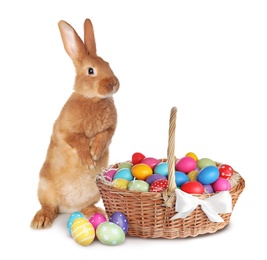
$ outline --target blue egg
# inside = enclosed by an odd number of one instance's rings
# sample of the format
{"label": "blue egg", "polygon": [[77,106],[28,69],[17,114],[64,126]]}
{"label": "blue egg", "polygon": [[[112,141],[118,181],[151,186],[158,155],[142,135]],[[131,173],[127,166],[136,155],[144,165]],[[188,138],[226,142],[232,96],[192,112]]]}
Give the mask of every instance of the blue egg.
{"label": "blue egg", "polygon": [[189,179],[188,175],[183,172],[179,171],[175,171],[175,178],[176,186],[180,187],[183,184],[188,181],[189,181]]}
{"label": "blue egg", "polygon": [[168,175],[168,162],[161,162],[155,166],[154,171],[155,174],[159,174],[167,177]]}
{"label": "blue egg", "polygon": [[205,167],[200,170],[197,176],[197,181],[204,185],[209,184],[211,184],[216,181],[219,177],[219,169],[215,166],[210,165]]}
{"label": "blue egg", "polygon": [[68,220],[67,227],[69,233],[72,237],[72,225],[73,223],[76,218],[85,218],[85,217],[81,212],[77,211],[77,212],[72,213]]}
{"label": "blue egg", "polygon": [[131,169],[127,168],[122,168],[118,170],[115,174],[113,178],[113,180],[120,178],[118,179],[124,179],[130,181],[132,181],[134,178],[131,172]]}

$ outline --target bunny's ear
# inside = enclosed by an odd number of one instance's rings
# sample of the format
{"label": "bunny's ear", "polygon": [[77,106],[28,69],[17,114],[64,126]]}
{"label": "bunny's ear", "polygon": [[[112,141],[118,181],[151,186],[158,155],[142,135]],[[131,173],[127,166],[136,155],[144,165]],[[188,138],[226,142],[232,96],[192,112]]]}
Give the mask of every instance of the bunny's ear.
{"label": "bunny's ear", "polygon": [[85,46],[81,39],[71,25],[70,25],[66,22],[62,20],[58,22],[58,24],[65,50],[73,61],[80,60],[86,55],[87,51]]}
{"label": "bunny's ear", "polygon": [[87,49],[90,55],[96,55],[96,45],[94,33],[93,26],[91,20],[87,18],[84,22],[84,42]]}

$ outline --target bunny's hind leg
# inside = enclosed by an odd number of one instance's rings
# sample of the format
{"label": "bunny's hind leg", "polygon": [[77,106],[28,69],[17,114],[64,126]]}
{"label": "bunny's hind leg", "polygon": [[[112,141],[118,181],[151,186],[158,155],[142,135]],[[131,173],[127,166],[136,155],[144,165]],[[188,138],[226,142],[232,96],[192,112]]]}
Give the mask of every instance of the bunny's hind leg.
{"label": "bunny's hind leg", "polygon": [[35,229],[40,229],[47,228],[51,226],[53,221],[57,216],[59,214],[58,201],[57,193],[55,185],[52,180],[42,173],[46,171],[46,167],[44,166],[41,171],[38,190],[38,198],[41,205],[41,209],[37,211],[31,222],[31,227]]}
{"label": "bunny's hind leg", "polygon": [[58,211],[57,208],[49,206],[45,206],[43,205],[41,209],[38,211],[36,213],[33,219],[32,218],[31,226],[32,228],[37,229],[47,228],[51,226],[53,221],[57,216],[58,215]]}
{"label": "bunny's hind leg", "polygon": [[94,205],[90,205],[92,206],[89,206],[85,208],[82,209],[81,212],[87,219],[91,219],[89,218],[96,213],[100,213],[101,214],[108,220],[108,217],[105,211],[106,210],[101,209],[103,208],[97,207]]}

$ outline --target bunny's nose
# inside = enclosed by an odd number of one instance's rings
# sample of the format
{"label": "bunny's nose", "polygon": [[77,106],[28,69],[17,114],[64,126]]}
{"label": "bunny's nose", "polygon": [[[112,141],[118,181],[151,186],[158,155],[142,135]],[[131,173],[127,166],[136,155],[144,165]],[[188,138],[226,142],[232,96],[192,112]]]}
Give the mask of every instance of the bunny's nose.
{"label": "bunny's nose", "polygon": [[110,87],[114,87],[117,83],[117,81],[110,81],[109,84]]}

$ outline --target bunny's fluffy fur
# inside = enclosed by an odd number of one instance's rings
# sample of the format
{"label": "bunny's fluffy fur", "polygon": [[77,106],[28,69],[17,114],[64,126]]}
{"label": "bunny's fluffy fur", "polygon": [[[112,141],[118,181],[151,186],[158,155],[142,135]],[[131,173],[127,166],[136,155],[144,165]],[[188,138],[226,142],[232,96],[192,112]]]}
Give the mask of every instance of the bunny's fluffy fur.
{"label": "bunny's fluffy fur", "polygon": [[[75,67],[76,73],[74,87],[74,91],[66,102],[54,124],[49,146],[47,150],[47,154],[39,175],[38,197],[41,205],[41,209],[37,211],[31,223],[31,227],[38,229],[51,226],[53,221],[59,213],[71,213],[75,211],[80,211],[88,218],[93,214],[98,212],[106,215],[104,210],[95,205],[100,199],[100,194],[95,181],[96,176],[108,165],[109,153],[109,147],[117,125],[117,113],[112,96],[119,90],[119,81],[107,63],[96,54],[96,49],[93,28],[90,20],[86,19],[84,23],[84,43],[80,38],[72,27],[64,21],[59,21],[59,27],[63,43],[66,51],[72,60]],[[93,69],[93,73],[89,73],[89,69]]]}

